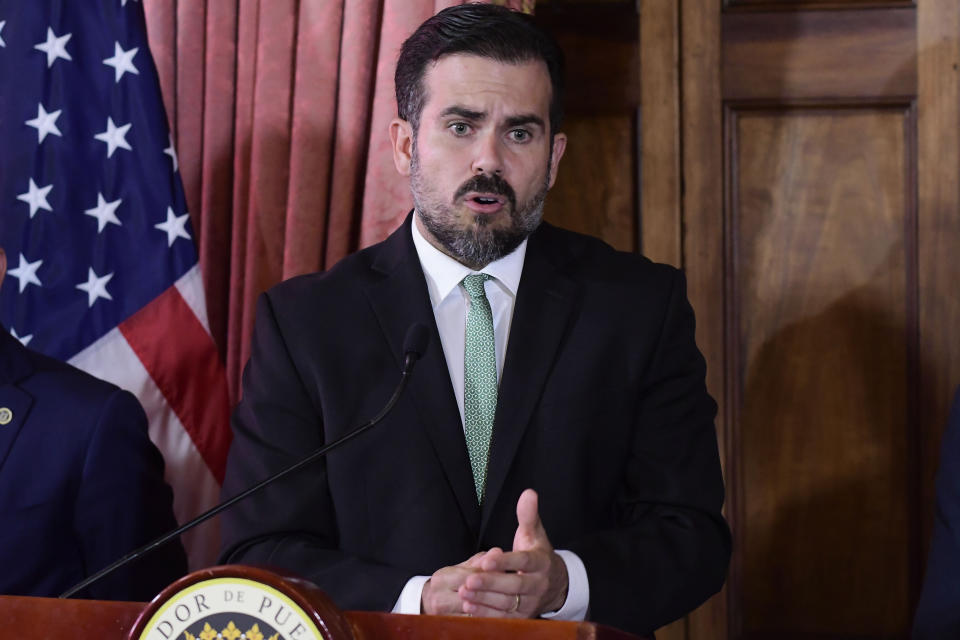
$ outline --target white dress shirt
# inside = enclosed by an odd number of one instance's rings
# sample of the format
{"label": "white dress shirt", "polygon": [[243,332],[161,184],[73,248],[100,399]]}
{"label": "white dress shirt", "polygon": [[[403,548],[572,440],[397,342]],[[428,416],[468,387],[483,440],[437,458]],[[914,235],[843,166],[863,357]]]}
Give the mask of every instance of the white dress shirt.
{"label": "white dress shirt", "polygon": [[[463,424],[464,414],[464,357],[466,318],[470,298],[461,283],[465,276],[477,272],[451,258],[430,244],[419,231],[416,215],[411,227],[413,240],[425,277],[450,377]],[[501,377],[515,302],[523,267],[527,245],[525,239],[518,248],[506,256],[487,265],[481,272],[493,277],[485,282],[485,292],[491,307],[494,327],[498,381]],[[566,565],[568,576],[568,592],[566,601],[558,611],[544,614],[541,617],[568,620],[585,620],[589,602],[589,586],[585,568],[581,559],[572,551],[556,550]],[[415,576],[408,581],[393,609],[393,613],[420,613],[422,590],[429,576]]]}

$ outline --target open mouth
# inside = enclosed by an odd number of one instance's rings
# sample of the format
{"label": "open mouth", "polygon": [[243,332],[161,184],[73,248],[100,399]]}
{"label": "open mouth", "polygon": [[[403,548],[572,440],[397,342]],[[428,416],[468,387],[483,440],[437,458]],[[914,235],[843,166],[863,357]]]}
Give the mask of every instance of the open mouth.
{"label": "open mouth", "polygon": [[501,211],[505,205],[506,199],[495,194],[485,193],[486,194],[471,193],[466,195],[464,203],[468,209],[472,210],[475,214],[488,215],[496,214]]}
{"label": "open mouth", "polygon": [[496,193],[486,192],[477,192],[476,191],[465,194],[465,201],[468,203],[474,203],[483,207],[496,206],[501,206],[505,204],[506,198]]}

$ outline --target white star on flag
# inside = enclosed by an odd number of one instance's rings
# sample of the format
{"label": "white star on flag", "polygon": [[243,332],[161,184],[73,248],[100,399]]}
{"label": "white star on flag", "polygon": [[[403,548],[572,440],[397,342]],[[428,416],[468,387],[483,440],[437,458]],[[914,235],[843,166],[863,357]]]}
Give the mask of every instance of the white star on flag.
{"label": "white star on flag", "polygon": [[[1,34],[5,25],[6,21],[0,21],[0,32]],[[0,47],[4,47],[6,46],[2,36],[0,36]]]}
{"label": "white star on flag", "polygon": [[[129,0],[122,0],[122,6],[125,7],[128,1]],[[138,0],[134,0],[132,1],[136,1]]]}
{"label": "white star on flag", "polygon": [[19,282],[19,291],[21,294],[29,284],[33,284],[39,287],[43,286],[36,274],[37,270],[42,264],[42,259],[32,263],[28,262],[21,252],[19,258],[19,265],[16,269],[12,269],[7,272],[10,276],[17,278]]}
{"label": "white star on flag", "polygon": [[172,134],[169,134],[169,143],[168,147],[163,150],[164,154],[165,154],[171,157],[173,165],[173,170],[175,173],[178,169],[178,160],[176,152],[172,138]]}
{"label": "white star on flag", "polygon": [[66,60],[72,60],[72,58],[65,48],[72,34],[68,33],[62,36],[58,37],[54,34],[52,28],[48,27],[46,42],[35,45],[35,49],[45,52],[47,56],[47,65],[49,69],[59,57]]}
{"label": "white star on flag", "polygon": [[121,222],[117,217],[115,212],[122,202],[122,199],[118,199],[112,202],[107,202],[103,197],[102,193],[98,193],[98,202],[96,207],[85,210],[85,214],[94,217],[98,220],[98,234],[110,223],[122,226]]}
{"label": "white star on flag", "polygon": [[189,212],[177,217],[171,207],[167,207],[167,218],[165,222],[156,224],[154,227],[167,233],[168,247],[169,249],[177,238],[182,238],[190,240],[190,236],[186,231],[185,226],[189,218]]}
{"label": "white star on flag", "polygon": [[18,195],[17,199],[29,204],[30,208],[30,218],[32,219],[39,209],[43,209],[52,212],[53,210],[46,198],[54,185],[51,184],[39,189],[31,177],[29,181],[28,192]]}
{"label": "white star on flag", "polygon": [[36,128],[38,133],[38,144],[43,141],[47,134],[52,134],[62,137],[62,132],[57,128],[56,121],[63,110],[58,110],[47,113],[42,103],[38,103],[38,108],[37,117],[25,122],[28,126]]}
{"label": "white star on flag", "polygon": [[108,148],[108,159],[117,148],[121,148],[132,151],[132,148],[125,138],[126,134],[133,124],[130,123],[117,127],[112,120],[112,118],[108,117],[107,130],[94,136],[95,139],[105,142]]}
{"label": "white star on flag", "polygon": [[120,46],[119,42],[115,42],[115,55],[102,61],[105,65],[113,67],[115,71],[115,84],[119,82],[125,72],[129,72],[135,74],[139,74],[138,69],[133,65],[132,60],[138,50],[137,46],[125,52]]}
{"label": "white star on flag", "polygon": [[16,339],[25,347],[29,344],[33,337],[32,334],[24,336],[19,336],[14,328],[11,327],[10,334]]}
{"label": "white star on flag", "polygon": [[96,275],[92,267],[89,269],[87,282],[76,285],[76,288],[85,292],[88,294],[88,308],[92,306],[100,297],[112,301],[112,297],[107,290],[106,286],[115,274],[111,273],[101,277]]}

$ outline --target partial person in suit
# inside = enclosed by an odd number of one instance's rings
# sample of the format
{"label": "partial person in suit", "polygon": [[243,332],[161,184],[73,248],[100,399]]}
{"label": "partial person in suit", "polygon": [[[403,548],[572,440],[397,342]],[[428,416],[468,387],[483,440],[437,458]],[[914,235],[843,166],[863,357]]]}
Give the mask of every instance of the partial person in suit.
{"label": "partial person in suit", "polygon": [[941,456],[936,485],[936,507],[933,533],[925,577],[914,623],[913,637],[919,640],[960,639],[960,387],[955,394],[953,405],[941,445]]}
{"label": "partial person in suit", "polygon": [[[27,349],[0,326],[0,522],[0,594],[54,597],[131,551],[176,526],[172,508],[172,492],[163,479],[164,459],[148,437],[145,413],[133,395],[69,365]],[[183,547],[175,540],[79,593],[78,597],[107,600],[148,601],[187,570]],[[6,272],[6,255],[0,248],[0,284]]]}
{"label": "partial person in suit", "polygon": [[388,239],[343,260],[327,272],[290,279],[261,295],[228,462],[223,494],[228,497],[369,419],[385,403],[398,379],[404,337],[411,324],[423,323],[432,337],[404,395],[384,423],[298,475],[287,478],[223,514],[223,561],[275,565],[296,571],[326,590],[341,607],[413,613],[588,619],[644,634],[689,612],[722,587],[729,559],[730,535],[721,513],[723,488],[714,423],[716,405],[705,389],[705,363],[694,342],[694,320],[680,271],[541,222],[545,195],[554,182],[567,141],[561,130],[563,54],[529,17],[500,7],[468,4],[447,9],[425,22],[403,45],[395,75],[399,116],[390,125],[396,167],[409,178],[416,209]]}

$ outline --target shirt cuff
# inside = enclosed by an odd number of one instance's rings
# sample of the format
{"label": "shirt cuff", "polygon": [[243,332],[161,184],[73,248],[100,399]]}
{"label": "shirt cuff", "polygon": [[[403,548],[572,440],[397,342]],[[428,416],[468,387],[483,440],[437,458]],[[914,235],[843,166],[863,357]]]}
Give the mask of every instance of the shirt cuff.
{"label": "shirt cuff", "polygon": [[391,613],[408,614],[421,614],[421,603],[422,591],[425,584],[429,579],[429,576],[414,576],[408,580],[392,610]]}
{"label": "shirt cuff", "polygon": [[566,566],[568,575],[568,592],[565,602],[559,610],[553,612],[541,614],[540,618],[573,621],[585,621],[589,606],[589,585],[585,566],[581,559],[574,552],[563,550],[555,550]]}

